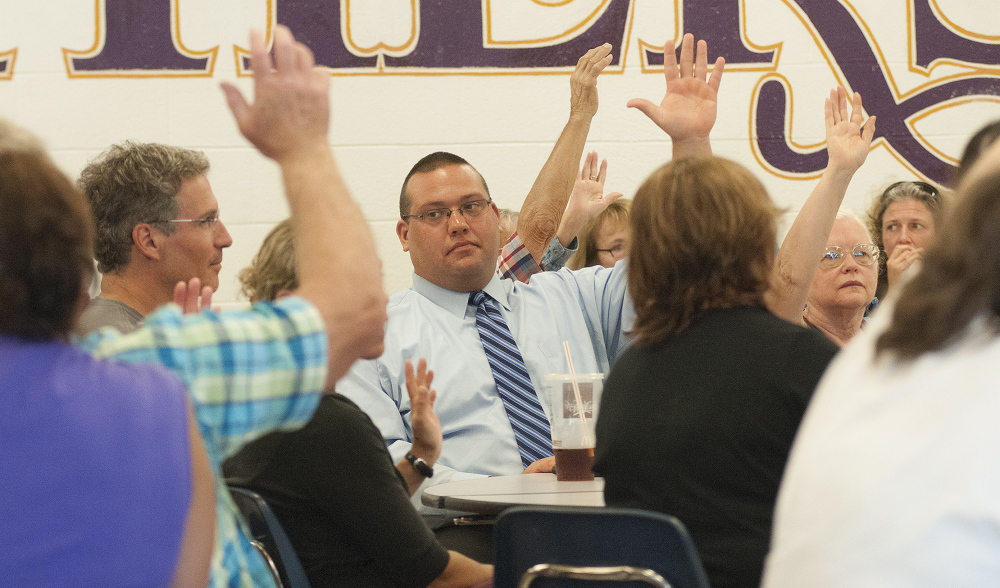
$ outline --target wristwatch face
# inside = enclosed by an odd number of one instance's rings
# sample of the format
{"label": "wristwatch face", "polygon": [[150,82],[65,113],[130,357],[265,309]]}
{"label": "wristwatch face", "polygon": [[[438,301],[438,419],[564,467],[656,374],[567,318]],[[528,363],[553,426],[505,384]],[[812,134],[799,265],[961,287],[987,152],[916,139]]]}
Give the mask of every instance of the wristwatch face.
{"label": "wristwatch face", "polygon": [[408,452],[405,457],[418,473],[427,478],[432,477],[433,475],[433,469],[422,459],[417,457],[410,452]]}

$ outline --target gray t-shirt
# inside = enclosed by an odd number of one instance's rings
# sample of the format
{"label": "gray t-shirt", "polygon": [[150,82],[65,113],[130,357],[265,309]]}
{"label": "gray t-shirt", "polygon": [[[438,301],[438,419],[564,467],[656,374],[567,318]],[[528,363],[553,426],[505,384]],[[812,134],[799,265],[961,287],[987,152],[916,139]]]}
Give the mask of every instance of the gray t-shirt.
{"label": "gray t-shirt", "polygon": [[89,305],[82,314],[76,326],[76,333],[82,336],[106,326],[112,327],[124,334],[132,332],[140,326],[144,317],[138,311],[119,301],[98,297],[91,300]]}

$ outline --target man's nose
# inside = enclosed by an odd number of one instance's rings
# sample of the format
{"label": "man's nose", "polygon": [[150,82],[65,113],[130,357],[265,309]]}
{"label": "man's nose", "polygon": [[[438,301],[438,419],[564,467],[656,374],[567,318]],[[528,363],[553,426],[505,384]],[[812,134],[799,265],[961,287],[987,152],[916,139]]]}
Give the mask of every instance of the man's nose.
{"label": "man's nose", "polygon": [[224,223],[220,220],[219,221],[216,230],[215,241],[215,245],[220,248],[225,248],[229,247],[233,244],[233,240]]}
{"label": "man's nose", "polygon": [[449,229],[452,232],[456,232],[468,230],[468,225],[464,216],[460,210],[452,210],[447,220]]}

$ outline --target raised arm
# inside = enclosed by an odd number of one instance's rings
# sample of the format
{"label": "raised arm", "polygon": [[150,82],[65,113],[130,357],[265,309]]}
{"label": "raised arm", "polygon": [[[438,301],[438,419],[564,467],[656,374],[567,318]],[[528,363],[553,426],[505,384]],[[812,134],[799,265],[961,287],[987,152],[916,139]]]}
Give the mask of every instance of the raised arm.
{"label": "raised arm", "polygon": [[825,112],[828,164],[816,186],[797,215],[778,252],[772,272],[770,288],[765,297],[767,306],[775,315],[798,324],[802,322],[802,314],[812,281],[826,246],[835,219],[853,175],[865,161],[875,132],[875,116],[863,122],[861,94],[854,93],[852,111],[848,113],[847,94],[843,86],[831,91],[825,103]]}
{"label": "raised arm", "polygon": [[641,111],[672,138],[673,158],[712,154],[709,136],[717,117],[718,94],[725,63],[721,56],[716,59],[710,78],[707,73],[707,44],[705,40],[698,41],[696,55],[694,37],[691,33],[683,35],[680,60],[677,60],[674,41],[669,39],[664,45],[664,73],[666,84],[666,92],[659,105],[643,98],[631,99],[626,105]]}
{"label": "raised arm", "polygon": [[574,72],[570,77],[571,99],[570,117],[547,160],[536,179],[521,208],[517,226],[518,234],[531,255],[540,263],[547,248],[557,230],[575,181],[577,172],[592,120],[598,109],[597,77],[612,60],[610,43],[589,50],[579,61]]}
{"label": "raised arm", "polygon": [[329,342],[328,383],[332,384],[342,376],[356,359],[376,357],[382,353],[386,300],[381,281],[381,265],[367,224],[359,208],[352,199],[337,167],[327,137],[329,122],[329,75],[313,67],[313,55],[309,49],[296,41],[288,29],[280,25],[274,30],[273,63],[261,33],[256,30],[251,36],[252,69],[254,76],[254,101],[251,105],[232,84],[222,83],[228,102],[241,132],[261,153],[277,162],[281,168],[295,234],[299,283],[297,294],[310,301],[321,313],[326,324]]}

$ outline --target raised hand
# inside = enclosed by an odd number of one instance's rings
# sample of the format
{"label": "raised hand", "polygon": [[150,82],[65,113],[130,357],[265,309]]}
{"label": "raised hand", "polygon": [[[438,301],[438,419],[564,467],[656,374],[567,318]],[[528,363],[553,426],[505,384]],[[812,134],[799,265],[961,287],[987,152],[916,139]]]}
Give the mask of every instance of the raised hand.
{"label": "raised hand", "polygon": [[603,191],[607,173],[607,160],[602,160],[599,167],[597,163],[598,157],[597,152],[589,152],[586,157],[575,182],[566,210],[563,215],[557,233],[557,237],[563,246],[568,246],[590,220],[594,219],[600,214],[615,200],[623,195],[619,191],[605,195]]}
{"label": "raised hand", "polygon": [[413,453],[432,466],[436,461],[440,454],[443,442],[441,426],[438,418],[433,409],[433,405],[436,398],[436,391],[430,388],[433,378],[433,372],[427,370],[426,361],[421,357],[415,371],[410,360],[405,361],[405,377],[411,408],[410,417],[413,434],[412,449]]}
{"label": "raised hand", "polygon": [[569,202],[566,214],[583,214],[586,223],[598,216],[614,201],[624,195],[619,192],[610,193],[605,195],[603,191],[607,175],[607,159],[602,159],[599,168],[597,162],[598,156],[597,152],[589,152],[586,157],[574,186]]}
{"label": "raised hand", "polygon": [[707,140],[716,120],[719,89],[725,62],[721,55],[715,62],[711,76],[707,78],[707,44],[703,39],[697,43],[697,55],[695,56],[693,35],[689,33],[683,37],[679,64],[676,57],[674,40],[668,40],[664,47],[664,73],[666,84],[666,92],[659,105],[648,100],[639,98],[630,100],[626,105],[641,111],[670,136],[674,142],[698,141],[707,144]]}
{"label": "raised hand", "polygon": [[571,96],[571,114],[580,114],[592,117],[596,114],[598,107],[597,78],[612,60],[611,50],[612,46],[609,42],[602,45],[592,49],[579,59],[575,70],[570,78]]}
{"label": "raised hand", "polygon": [[861,95],[855,92],[852,98],[852,107],[849,115],[847,103],[847,92],[842,86],[832,90],[825,103],[825,118],[828,156],[828,166],[853,173],[865,162],[875,131],[875,115],[863,122],[863,108]]}
{"label": "raised hand", "polygon": [[222,83],[228,104],[243,135],[266,156],[281,162],[286,158],[319,146],[329,149],[327,138],[329,123],[329,75],[315,68],[313,54],[305,45],[296,42],[288,27],[279,24],[274,31],[274,58],[273,63],[260,31],[251,32],[251,65],[254,77],[254,101],[251,105],[235,86],[226,82]]}
{"label": "raised hand", "polygon": [[175,286],[173,296],[173,302],[177,304],[181,307],[184,314],[195,314],[199,313],[204,309],[210,308],[213,291],[211,287],[207,286],[201,287],[201,283],[199,278],[195,277],[186,282],[178,282]]}

